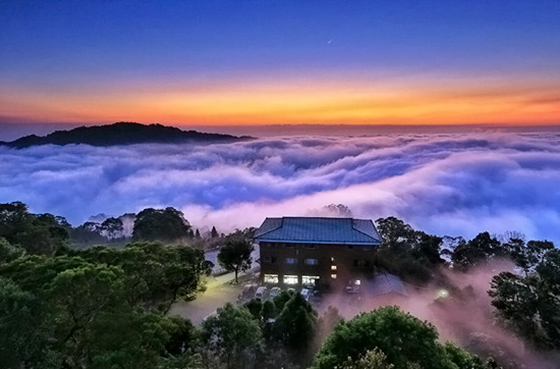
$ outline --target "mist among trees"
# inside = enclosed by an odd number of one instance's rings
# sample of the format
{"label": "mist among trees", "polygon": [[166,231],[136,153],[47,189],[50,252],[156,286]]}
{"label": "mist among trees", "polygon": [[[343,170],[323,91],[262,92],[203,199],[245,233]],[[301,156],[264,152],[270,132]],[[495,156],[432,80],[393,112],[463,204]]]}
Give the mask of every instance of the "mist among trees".
{"label": "mist among trees", "polygon": [[[240,368],[384,369],[475,368],[555,368],[560,357],[560,252],[550,241],[527,240],[518,232],[497,236],[482,232],[471,240],[429,235],[394,217],[378,219],[376,223],[383,240],[378,252],[375,268],[398,275],[411,290],[410,297],[399,306],[384,306],[374,299],[364,301],[371,308],[355,316],[345,316],[344,304],[319,311],[296,291],[284,291],[272,299],[252,299],[242,304],[226,304],[197,326],[184,318],[169,314],[176,301],[194,299],[204,291],[204,277],[210,270],[199,237],[181,213],[174,209],[146,209],[135,216],[132,239],[125,239],[126,245],[102,245],[76,248],[72,241],[73,228],[63,218],[48,214],[31,214],[23,203],[0,204],[0,356],[3,368]],[[236,232],[222,238],[214,228],[206,237],[223,248],[219,262],[229,270],[241,272],[249,264],[253,229]],[[124,226],[118,218],[108,218],[99,224],[105,235],[119,236]],[[422,310],[418,308],[421,297],[426,303]],[[477,284],[485,275],[488,284]]]}

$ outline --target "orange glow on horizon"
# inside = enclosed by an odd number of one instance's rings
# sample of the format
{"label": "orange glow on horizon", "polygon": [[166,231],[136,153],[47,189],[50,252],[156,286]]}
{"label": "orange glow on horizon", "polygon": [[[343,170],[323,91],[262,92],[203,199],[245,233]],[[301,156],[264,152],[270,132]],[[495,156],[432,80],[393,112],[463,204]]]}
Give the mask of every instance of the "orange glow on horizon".
{"label": "orange glow on horizon", "polygon": [[337,79],[286,79],[276,84],[273,80],[201,85],[190,89],[177,83],[168,86],[164,84],[132,88],[116,87],[91,91],[58,91],[31,92],[15,88],[0,91],[0,106],[5,116],[48,122],[109,122],[120,121],[157,122],[168,124],[217,125],[324,124],[405,124],[432,125],[455,124],[560,124],[560,84],[553,80],[532,82],[509,82],[502,79],[458,79],[450,80],[431,78],[372,79],[336,80]]}

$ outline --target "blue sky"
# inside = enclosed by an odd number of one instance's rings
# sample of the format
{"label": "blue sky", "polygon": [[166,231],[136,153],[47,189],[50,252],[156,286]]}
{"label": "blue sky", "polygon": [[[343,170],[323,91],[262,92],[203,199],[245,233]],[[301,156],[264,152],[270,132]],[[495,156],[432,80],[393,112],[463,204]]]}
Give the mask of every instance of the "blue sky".
{"label": "blue sky", "polygon": [[[520,94],[532,101],[528,91],[545,91],[537,99],[558,99],[560,92],[551,85],[560,85],[560,3],[556,1],[289,1],[7,1],[0,4],[0,106],[3,112],[2,121],[32,121],[105,122],[109,119],[153,120],[160,116],[162,122],[227,124],[279,123],[283,118],[271,119],[282,105],[295,112],[285,116],[286,123],[368,123],[367,115],[345,111],[330,118],[312,114],[316,102],[308,102],[301,111],[293,108],[287,100],[325,91],[331,93],[319,105],[342,99],[336,92],[347,88],[359,93],[355,100],[375,100],[377,90],[389,91],[405,109],[418,94],[428,90],[444,107],[446,97],[459,94],[495,95],[507,91],[511,100]],[[395,116],[395,112],[371,113],[371,123],[427,124],[431,118],[439,124],[460,122],[460,111],[445,112],[434,107],[426,119],[414,119],[417,115]],[[225,107],[222,115],[214,116],[207,106],[227,95],[224,91],[236,89],[250,97],[234,105],[247,107],[241,111]],[[501,109],[482,109],[480,114],[461,123],[508,122],[510,107]],[[558,109],[537,107],[534,121],[547,124],[560,122]],[[251,106],[250,95],[263,90],[271,95],[265,113]],[[179,98],[191,102],[193,94],[207,99],[200,110],[170,102]],[[153,115],[134,109],[158,98],[167,103],[152,107]],[[122,105],[108,103],[105,96],[112,101],[123,97]],[[301,88],[300,80],[307,86],[316,86],[316,90]],[[278,93],[280,83],[287,96]],[[62,106],[68,100],[72,107]]]}

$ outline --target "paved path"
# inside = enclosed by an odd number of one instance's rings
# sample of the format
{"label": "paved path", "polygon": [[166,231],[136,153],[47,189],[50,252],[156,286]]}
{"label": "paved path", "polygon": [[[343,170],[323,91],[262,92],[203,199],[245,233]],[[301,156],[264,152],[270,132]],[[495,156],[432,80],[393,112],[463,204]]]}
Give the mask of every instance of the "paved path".
{"label": "paved path", "polygon": [[169,314],[172,315],[178,315],[191,320],[194,324],[198,325],[207,317],[215,312],[217,308],[222,307],[225,303],[230,302],[235,303],[239,294],[241,291],[245,282],[255,276],[255,271],[246,274],[241,272],[239,276],[240,284],[231,284],[234,279],[234,273],[230,273],[215,277],[210,277],[207,283],[207,288],[205,292],[199,294],[195,300],[189,302],[183,301],[174,304]]}

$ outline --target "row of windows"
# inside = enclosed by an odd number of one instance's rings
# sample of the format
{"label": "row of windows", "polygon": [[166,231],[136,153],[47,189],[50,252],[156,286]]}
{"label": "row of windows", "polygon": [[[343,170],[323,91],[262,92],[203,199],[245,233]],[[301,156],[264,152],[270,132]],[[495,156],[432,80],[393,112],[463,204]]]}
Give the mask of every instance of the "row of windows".
{"label": "row of windows", "polygon": [[[320,278],[319,276],[311,276],[301,275],[301,281],[302,285],[316,285],[316,284]],[[282,282],[283,280],[283,284],[291,285],[295,285],[299,284],[299,275],[283,275]],[[279,283],[280,279],[278,274],[265,274],[263,279],[264,283],[277,284]]]}
{"label": "row of windows", "polygon": [[[368,267],[371,265],[369,260],[360,260],[356,259],[352,264],[356,267]],[[305,265],[319,265],[319,260],[314,258],[304,258],[303,261]],[[266,264],[274,264],[278,262],[277,257],[263,257],[261,261]],[[285,258],[284,261],[285,264],[293,265],[298,264],[298,258]],[[334,269],[332,270],[336,270],[336,265],[333,265]]]}

